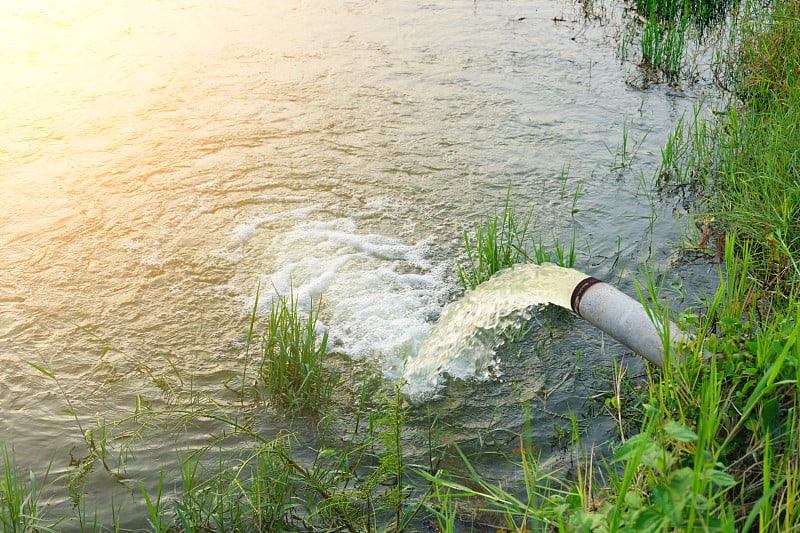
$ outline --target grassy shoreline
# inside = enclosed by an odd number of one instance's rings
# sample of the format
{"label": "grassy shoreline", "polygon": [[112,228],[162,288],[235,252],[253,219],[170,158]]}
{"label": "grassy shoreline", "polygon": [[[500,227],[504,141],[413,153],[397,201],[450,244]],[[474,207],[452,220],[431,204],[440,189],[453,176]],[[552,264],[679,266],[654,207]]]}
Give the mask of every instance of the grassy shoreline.
{"label": "grassy shoreline", "polygon": [[[719,290],[678,317],[695,338],[662,370],[651,373],[637,402],[625,407],[621,392],[609,398],[610,411],[642,421],[636,431],[621,431],[620,441],[608,459],[582,447],[576,421],[572,439],[580,460],[568,477],[546,470],[522,434],[516,461],[522,475],[518,488],[486,482],[471,458],[459,448],[439,445],[436,418],[428,413],[427,461],[410,462],[402,445],[409,410],[399,389],[379,395],[365,384],[347,443],[326,442],[326,415],[319,417],[320,441],[311,451],[292,434],[267,440],[251,426],[251,418],[282,406],[296,413],[325,411],[336,378],[324,365],[326,337],[315,338],[316,314],[300,321],[295,299],[277,300],[249,374],[245,366],[236,402],[225,404],[190,388],[181,376],[150,376],[164,394],[163,405],[139,405],[129,417],[83,431],[88,456],[70,478],[57,483],[68,485],[81,531],[122,530],[118,523],[99,524],[84,505],[81,468],[123,469],[125,454],[149,427],[169,427],[178,431],[197,420],[214,421],[221,429],[205,448],[181,452],[180,493],[138,486],[151,531],[414,531],[424,527],[440,531],[793,531],[800,525],[800,308],[797,298],[800,265],[800,29],[800,4],[787,0],[773,1],[769,18],[740,25],[733,104],[713,122],[697,122],[674,136],[680,157],[666,157],[661,178],[666,185],[691,185],[701,193],[695,208],[700,230],[696,247],[723,261]],[[61,531],[64,517],[47,517],[45,488],[55,483],[48,471],[41,477],[19,471],[11,448],[3,444],[0,482],[0,523],[6,532]],[[535,240],[527,253],[519,253],[529,221],[517,225],[507,203],[503,216],[487,217],[485,232],[478,228],[474,251],[465,233],[470,263],[459,272],[465,286],[479,282],[507,261],[549,257]],[[644,267],[641,288],[657,302],[660,286]],[[236,454],[223,456],[220,443],[235,438],[247,442]],[[443,468],[445,453],[465,466],[460,477]],[[57,377],[48,367],[32,366],[60,387]],[[575,259],[555,242],[555,258]],[[670,309],[654,309],[655,314],[669,319]],[[286,369],[294,370],[278,381],[269,380]],[[256,341],[254,316],[249,337]],[[476,256],[487,246],[493,253]]]}

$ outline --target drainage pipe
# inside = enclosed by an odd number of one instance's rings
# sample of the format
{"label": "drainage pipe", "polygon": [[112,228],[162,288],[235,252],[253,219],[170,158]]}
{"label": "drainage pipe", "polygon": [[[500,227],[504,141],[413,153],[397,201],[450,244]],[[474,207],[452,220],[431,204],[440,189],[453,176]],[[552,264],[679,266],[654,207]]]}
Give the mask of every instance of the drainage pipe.
{"label": "drainage pipe", "polygon": [[[576,284],[571,297],[571,306],[574,312],[593,325],[628,347],[655,365],[663,367],[665,358],[662,337],[642,304],[623,293],[613,286],[593,277],[588,277]],[[685,335],[670,321],[669,341],[672,348],[685,339]]]}

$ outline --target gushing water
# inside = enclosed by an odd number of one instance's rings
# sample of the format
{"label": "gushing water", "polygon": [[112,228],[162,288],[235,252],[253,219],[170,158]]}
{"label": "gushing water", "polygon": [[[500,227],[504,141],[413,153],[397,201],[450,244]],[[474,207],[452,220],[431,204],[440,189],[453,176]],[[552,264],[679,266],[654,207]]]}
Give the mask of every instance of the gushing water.
{"label": "gushing water", "polygon": [[404,373],[406,395],[414,402],[424,401],[435,394],[443,382],[443,374],[462,379],[470,378],[487,379],[497,349],[503,342],[502,332],[531,318],[531,311],[538,307],[553,304],[569,309],[571,295],[575,286],[588,275],[581,272],[547,263],[542,265],[523,264],[501,271],[485,282],[445,307],[438,322],[432,329],[430,337],[424,342],[416,356],[408,360]]}

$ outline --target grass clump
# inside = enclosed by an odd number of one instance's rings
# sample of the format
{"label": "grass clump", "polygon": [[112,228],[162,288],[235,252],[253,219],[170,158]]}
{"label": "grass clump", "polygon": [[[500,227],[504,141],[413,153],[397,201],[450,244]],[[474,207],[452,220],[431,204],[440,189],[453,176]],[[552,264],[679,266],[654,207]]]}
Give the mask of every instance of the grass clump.
{"label": "grass clump", "polygon": [[654,71],[660,71],[671,81],[676,79],[680,76],[683,65],[683,57],[686,45],[686,31],[687,21],[685,17],[660,17],[655,2],[651,2],[647,19],[641,31],[640,47],[643,64]]}
{"label": "grass clump", "polygon": [[511,190],[509,185],[502,213],[495,212],[487,216],[474,227],[474,236],[464,229],[463,239],[467,259],[464,266],[456,260],[457,273],[463,289],[473,289],[490,278],[499,271],[517,264],[534,262],[538,264],[549,262],[565,267],[574,267],[576,257],[574,233],[568,246],[563,245],[555,235],[551,247],[546,246],[540,237],[537,239],[529,234],[533,214],[532,210],[521,219],[511,202]]}
{"label": "grass clump", "polygon": [[266,331],[262,337],[260,347],[261,359],[258,373],[262,381],[265,399],[289,415],[304,414],[317,414],[323,411],[330,402],[332,391],[336,381],[335,373],[326,363],[328,334],[326,329],[320,337],[317,332],[320,307],[319,303],[311,299],[308,315],[304,317],[300,311],[297,298],[291,291],[288,296],[276,295],[273,300]]}
{"label": "grass clump", "polygon": [[699,42],[717,26],[722,25],[729,14],[741,3],[737,0],[636,0],[631,4],[632,12],[631,23],[622,41],[623,50],[627,49],[638,36],[641,65],[647,71],[650,79],[656,79],[660,76],[670,83],[675,83],[684,75],[691,73],[686,56],[689,45],[692,40]]}
{"label": "grass clump", "polygon": [[5,443],[0,443],[0,452],[2,456],[2,478],[0,478],[0,523],[6,533],[23,533],[37,530],[46,530],[43,515],[44,506],[41,500],[42,485],[46,484],[49,471],[49,466],[43,480],[38,480],[32,471],[28,476],[23,476],[16,465],[13,449],[10,451]]}
{"label": "grass clump", "polygon": [[532,216],[532,212],[520,220],[514,208],[510,203],[510,186],[506,196],[502,214],[495,213],[484,218],[481,224],[474,226],[475,233],[473,239],[465,229],[463,235],[467,258],[466,267],[457,262],[457,271],[463,287],[473,289],[478,285],[492,277],[496,272],[526,260],[527,256],[525,252],[527,234]]}
{"label": "grass clump", "polygon": [[[181,486],[176,494],[167,496],[162,475],[156,486],[148,490],[140,485],[150,524],[154,531],[333,531],[359,532],[407,530],[420,509],[426,492],[411,486],[403,442],[407,408],[398,385],[392,395],[378,395],[374,404],[370,404],[364,387],[355,423],[350,429],[343,446],[328,442],[325,422],[316,441],[301,441],[298,436],[288,434],[269,439],[216,406],[206,405],[191,409],[191,419],[207,418],[220,423],[225,431],[205,447],[180,453]],[[173,408],[157,414],[160,421],[186,412],[186,408]],[[224,449],[223,445],[228,439],[238,442],[237,450]]]}

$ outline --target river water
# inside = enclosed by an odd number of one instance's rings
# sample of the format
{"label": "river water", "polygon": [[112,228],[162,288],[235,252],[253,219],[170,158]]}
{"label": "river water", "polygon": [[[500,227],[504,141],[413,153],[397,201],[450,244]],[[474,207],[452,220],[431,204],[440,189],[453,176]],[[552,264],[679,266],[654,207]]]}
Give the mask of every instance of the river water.
{"label": "river water", "polygon": [[[510,184],[512,202],[521,212],[533,208],[535,235],[568,241],[575,232],[580,270],[609,280],[651,255],[663,265],[681,231],[669,205],[652,197],[649,184],[669,129],[692,104],[692,98],[658,86],[644,91],[628,83],[636,69],[618,59],[613,33],[606,25],[586,21],[570,1],[434,1],[426,2],[210,0],[115,2],[108,0],[55,1],[37,0],[0,6],[0,304],[0,439],[14,444],[18,464],[43,465],[53,457],[55,471],[65,470],[70,447],[82,443],[59,384],[85,423],[96,415],[129,411],[141,384],[133,361],[168,370],[168,357],[180,372],[197,376],[198,386],[219,387],[241,368],[249,314],[259,283],[263,295],[292,288],[302,301],[319,296],[334,350],[345,363],[371,367],[390,383],[425,339],[444,304],[459,292],[452,262],[464,252],[460,233],[502,204]],[[566,357],[580,350],[601,367],[624,350],[576,322],[561,318]],[[475,385],[461,399],[457,382],[449,393],[450,408],[474,401]],[[52,370],[58,384],[27,363]],[[523,363],[505,376],[530,374]],[[142,465],[142,477],[157,470]]]}

